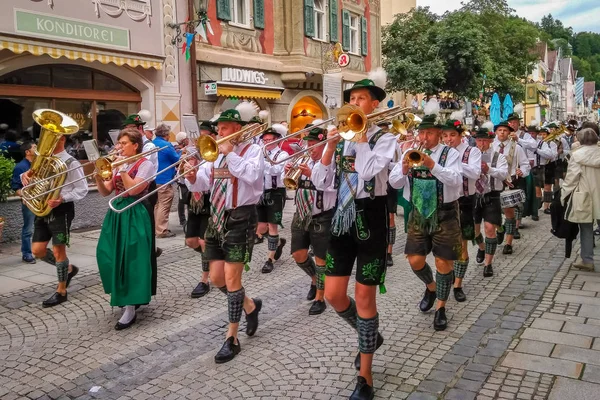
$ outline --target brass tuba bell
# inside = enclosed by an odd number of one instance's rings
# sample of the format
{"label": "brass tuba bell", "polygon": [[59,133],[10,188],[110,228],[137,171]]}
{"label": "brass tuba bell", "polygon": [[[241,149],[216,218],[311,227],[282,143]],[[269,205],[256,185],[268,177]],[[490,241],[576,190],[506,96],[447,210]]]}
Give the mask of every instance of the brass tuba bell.
{"label": "brass tuba bell", "polygon": [[[25,204],[36,216],[42,217],[48,215],[52,209],[48,204],[48,200],[53,200],[58,198],[67,174],[63,173],[67,170],[66,164],[53,154],[58,142],[63,135],[70,135],[79,131],[79,126],[71,117],[58,111],[49,109],[38,109],[32,113],[33,120],[41,126],[41,132],[35,158],[29,171],[30,181],[29,185],[23,189],[23,196]],[[39,194],[54,188],[59,188],[41,196]],[[53,179],[44,179],[53,176]],[[29,200],[26,198],[34,198]]]}

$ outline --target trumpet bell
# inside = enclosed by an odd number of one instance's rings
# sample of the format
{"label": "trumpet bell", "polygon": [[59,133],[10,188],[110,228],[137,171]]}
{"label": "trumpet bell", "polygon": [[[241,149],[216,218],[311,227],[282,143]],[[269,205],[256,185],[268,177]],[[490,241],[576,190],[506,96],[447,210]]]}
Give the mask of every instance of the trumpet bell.
{"label": "trumpet bell", "polygon": [[217,160],[219,154],[218,145],[217,141],[208,135],[202,135],[196,140],[196,145],[203,159],[210,162],[213,162]]}
{"label": "trumpet bell", "polygon": [[291,177],[285,177],[283,181],[285,187],[289,190],[297,190],[298,188],[298,181]]}
{"label": "trumpet bell", "polygon": [[409,160],[412,168],[419,167],[423,165],[424,159],[423,154],[420,150],[415,149],[410,151],[404,156]]}

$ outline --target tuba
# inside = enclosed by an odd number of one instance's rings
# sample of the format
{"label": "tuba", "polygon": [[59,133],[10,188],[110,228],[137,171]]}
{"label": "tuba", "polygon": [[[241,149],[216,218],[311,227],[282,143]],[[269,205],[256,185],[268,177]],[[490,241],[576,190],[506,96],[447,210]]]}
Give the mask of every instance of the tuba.
{"label": "tuba", "polygon": [[[25,204],[37,217],[43,217],[49,214],[52,209],[48,204],[49,200],[58,199],[63,184],[66,178],[67,165],[57,157],[52,155],[58,142],[63,135],[70,135],[79,131],[79,126],[72,118],[61,112],[49,109],[38,109],[31,114],[35,122],[41,126],[40,140],[37,149],[36,155],[29,172],[30,176],[30,183],[27,188],[23,188],[23,196]],[[42,197],[38,194],[49,191]],[[46,178],[56,175],[51,179]],[[29,200],[26,198],[34,198]]]}

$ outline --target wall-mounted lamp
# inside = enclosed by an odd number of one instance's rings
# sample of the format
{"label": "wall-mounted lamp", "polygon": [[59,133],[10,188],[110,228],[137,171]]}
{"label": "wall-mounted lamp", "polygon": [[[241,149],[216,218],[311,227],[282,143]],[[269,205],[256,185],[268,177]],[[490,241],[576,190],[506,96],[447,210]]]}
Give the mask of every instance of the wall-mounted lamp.
{"label": "wall-mounted lamp", "polygon": [[316,118],[316,115],[313,114],[309,112],[305,109],[304,108],[301,112],[293,116],[293,118],[303,117],[307,117]]}

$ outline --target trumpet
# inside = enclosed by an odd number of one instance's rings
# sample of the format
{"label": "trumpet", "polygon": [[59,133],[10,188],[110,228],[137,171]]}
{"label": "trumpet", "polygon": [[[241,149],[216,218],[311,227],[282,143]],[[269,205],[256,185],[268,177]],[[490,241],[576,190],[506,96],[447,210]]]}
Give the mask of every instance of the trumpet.
{"label": "trumpet", "polygon": [[[117,155],[116,151],[111,152],[107,156],[97,159],[94,163],[95,168],[93,172],[66,184],[62,184],[37,194],[34,196],[28,196],[24,191],[22,195],[25,200],[30,201],[36,199],[54,191],[59,190],[71,184],[99,175],[103,181],[109,181],[113,178],[115,169],[125,164],[136,161],[143,157],[160,151],[167,148],[167,146],[160,148],[155,148],[146,152],[134,155],[120,160],[114,161]],[[85,165],[81,165],[61,172],[36,182],[38,183],[53,179],[59,175],[63,175],[83,167]],[[24,188],[32,186],[34,184],[30,184],[24,187]],[[86,166],[90,164],[85,164]]]}
{"label": "trumpet", "polygon": [[424,162],[425,158],[425,154],[423,151],[423,147],[421,144],[418,148],[410,150],[406,153],[404,157],[408,159],[410,168],[417,168],[422,166]]}
{"label": "trumpet", "polygon": [[297,157],[293,164],[289,170],[285,175],[283,181],[285,187],[289,190],[294,190],[298,189],[299,180],[302,173],[301,169],[298,167],[302,164],[306,164],[310,159],[309,153],[303,153],[302,157]]}
{"label": "trumpet", "polygon": [[226,142],[231,142],[231,144],[236,145],[246,141],[250,140],[259,135],[267,129],[268,125],[269,124],[265,123],[260,125],[252,124],[226,137],[216,140],[208,135],[201,135],[196,142],[196,146],[203,159],[210,162],[216,161],[219,155],[219,151],[218,146]]}
{"label": "trumpet", "polygon": [[[281,164],[307,153],[314,148],[321,146],[333,140],[337,140],[340,136],[344,140],[357,142],[365,135],[370,125],[376,125],[380,123],[391,119],[409,108],[398,106],[366,115],[358,106],[348,104],[339,109],[336,119],[339,134],[333,137],[327,139],[312,146],[307,147],[301,151],[276,162],[270,159],[266,154],[266,147],[264,150],[267,159],[272,165]],[[310,130],[316,126],[312,126],[301,131],[296,132],[296,134],[303,131]],[[334,119],[329,119],[317,125],[322,125]],[[278,141],[269,143],[271,145]]]}

